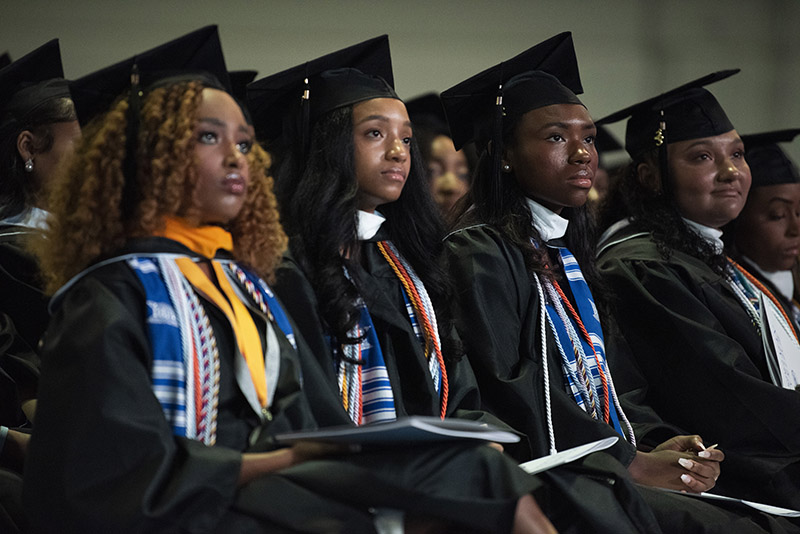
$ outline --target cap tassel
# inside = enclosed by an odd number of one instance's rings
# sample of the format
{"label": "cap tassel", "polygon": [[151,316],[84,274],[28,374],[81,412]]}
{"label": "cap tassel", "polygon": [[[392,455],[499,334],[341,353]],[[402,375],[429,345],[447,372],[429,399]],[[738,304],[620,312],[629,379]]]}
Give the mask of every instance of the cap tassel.
{"label": "cap tassel", "polygon": [[310,89],[308,77],[304,77],[304,91],[301,100],[302,114],[301,137],[303,155],[305,156],[309,148],[310,140]]}
{"label": "cap tassel", "polygon": [[660,112],[660,117],[659,126],[654,137],[655,144],[658,149],[659,168],[661,177],[662,189],[665,193],[669,186],[669,173],[667,147],[667,135],[666,137],[667,128],[663,108]]}
{"label": "cap tassel", "polygon": [[137,161],[139,122],[142,94],[140,84],[140,75],[138,66],[135,62],[131,71],[131,85],[129,93],[129,105],[127,113],[126,140],[126,152],[123,167],[124,183],[121,202],[121,207],[123,220],[127,220],[132,216],[135,205],[137,186]]}
{"label": "cap tassel", "polygon": [[502,136],[504,109],[503,106],[503,85],[499,83],[494,112],[494,120],[491,138],[492,146],[492,174],[495,184],[500,178],[501,167],[502,159]]}

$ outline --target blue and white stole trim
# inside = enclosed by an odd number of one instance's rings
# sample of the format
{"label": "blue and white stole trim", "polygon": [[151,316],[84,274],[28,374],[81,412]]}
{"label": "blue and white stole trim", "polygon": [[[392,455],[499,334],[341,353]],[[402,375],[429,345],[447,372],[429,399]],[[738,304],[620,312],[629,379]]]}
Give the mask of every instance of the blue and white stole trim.
{"label": "blue and white stole trim", "polygon": [[[175,435],[199,440],[211,446],[216,442],[216,421],[218,409],[219,377],[219,358],[215,336],[204,309],[191,285],[181,272],[174,260],[179,256],[168,254],[155,254],[146,256],[130,256],[123,258],[137,275],[145,290],[148,313],[147,319],[153,356],[152,373],[153,390]],[[229,277],[244,295],[248,295],[269,319],[273,320],[296,349],[293,331],[288,319],[271,290],[262,279],[231,261],[221,261]],[[279,370],[279,354],[276,347],[275,358],[266,357],[265,368],[271,382],[276,383]]]}
{"label": "blue and white stole trim", "polygon": [[396,411],[392,388],[382,352],[372,319],[363,301],[359,301],[359,310],[360,314],[358,322],[347,334],[352,339],[360,339],[358,343],[346,344],[339,344],[334,341],[334,358],[337,374],[337,381],[343,405],[353,423],[360,425],[396,420]]}
{"label": "blue and white stole trim", "polygon": [[[597,410],[608,401],[609,409],[609,421],[619,434],[625,436],[620,421],[620,413],[630,436],[633,432],[620,406],[605,357],[603,333],[596,306],[589,288],[586,283],[576,259],[566,247],[553,247],[558,250],[570,288],[577,306],[576,311],[588,334],[591,341],[591,346],[581,333],[575,320],[566,310],[558,293],[550,280],[544,280],[543,284],[547,297],[548,322],[557,344],[562,360],[562,368],[566,386],[579,406],[594,418],[602,420],[602,414]],[[601,371],[604,375],[610,399],[606,399],[603,390]]]}

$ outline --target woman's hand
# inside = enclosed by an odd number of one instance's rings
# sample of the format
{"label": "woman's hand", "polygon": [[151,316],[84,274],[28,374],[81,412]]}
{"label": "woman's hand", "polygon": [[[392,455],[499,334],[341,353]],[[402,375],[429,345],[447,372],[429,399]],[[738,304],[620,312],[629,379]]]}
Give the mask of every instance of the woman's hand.
{"label": "woman's hand", "polygon": [[720,449],[704,447],[700,436],[676,436],[658,446],[648,453],[639,451],[628,469],[635,481],[643,484],[677,490],[697,493],[707,491],[713,488],[720,473],[720,464],[724,459],[724,454]]}

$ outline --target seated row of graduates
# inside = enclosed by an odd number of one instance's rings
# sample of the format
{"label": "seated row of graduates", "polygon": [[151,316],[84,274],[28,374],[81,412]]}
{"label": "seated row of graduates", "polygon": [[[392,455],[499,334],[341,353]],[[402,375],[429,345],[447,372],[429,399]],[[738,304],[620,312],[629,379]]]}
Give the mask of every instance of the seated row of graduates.
{"label": "seated row of graduates", "polygon": [[[732,494],[792,506],[797,498],[793,456],[771,454],[777,445],[790,449],[791,418],[761,419],[761,432],[736,427],[733,401],[721,406],[706,398],[707,381],[750,380],[738,393],[779,397],[791,408],[796,392],[773,385],[753,360],[765,354],[743,350],[729,370],[715,371],[717,341],[695,336],[691,326],[735,343],[734,333],[761,339],[746,313],[734,332],[713,314],[729,270],[700,236],[738,215],[736,195],[725,195],[728,220],[704,218],[723,209],[691,200],[681,213],[681,165],[670,164],[671,188],[646,133],[658,129],[659,108],[669,107],[669,147],[701,144],[711,157],[690,159],[686,189],[708,182],[711,164],[738,195],[740,211],[749,177],[739,137],[710,93],[696,86],[636,108],[628,140],[641,141],[642,186],[666,226],[696,216],[692,242],[656,241],[660,234],[639,211],[621,231],[639,231],[612,242],[612,252],[637,243],[644,251],[602,262],[615,294],[653,302],[664,316],[687,315],[682,298],[702,299],[708,306],[684,318],[687,334],[648,319],[641,301],[631,300],[628,320],[618,316],[630,360],[620,371],[650,380],[644,403],[631,407],[642,426],[639,445],[608,368],[600,321],[589,287],[603,287],[593,263],[585,200],[596,164],[593,120],[575,95],[581,91],[571,37],[563,33],[442,93],[457,146],[474,139],[484,151],[457,230],[447,236],[428,193],[405,107],[392,88],[386,37],[371,40],[249,85],[246,113],[228,93],[227,74],[213,26],[70,83],[69,92],[84,130],[74,155],[49,188],[46,239],[33,241],[54,312],[43,341],[36,424],[25,467],[25,503],[34,526],[42,530],[243,531],[259,526],[273,532],[372,532],[385,507],[405,511],[408,524],[497,532],[579,531],[788,532],[798,527],[771,517],[734,513],[683,497],[633,486],[632,482],[694,492],[715,487],[724,455],[688,431],[718,437],[728,456],[717,485]],[[384,421],[409,414],[463,417],[508,424],[526,439],[508,452],[520,461],[614,434],[622,438],[606,453],[533,477],[518,469],[508,455],[484,446],[438,446],[345,455],[307,445],[275,450],[271,436],[283,430]],[[681,340],[681,357],[707,358],[692,396],[651,394],[667,371],[641,364],[640,351],[668,361],[678,341],[648,343],[645,337],[662,334],[705,344],[700,350]],[[278,156],[276,194],[266,172],[270,157],[253,140],[253,129]],[[669,371],[694,385],[690,364]],[[763,291],[746,279],[735,279],[742,293]],[[680,252],[697,272],[674,262]],[[129,80],[134,63],[142,86]],[[638,196],[624,206],[642,209]],[[185,50],[201,51],[187,61]]]}

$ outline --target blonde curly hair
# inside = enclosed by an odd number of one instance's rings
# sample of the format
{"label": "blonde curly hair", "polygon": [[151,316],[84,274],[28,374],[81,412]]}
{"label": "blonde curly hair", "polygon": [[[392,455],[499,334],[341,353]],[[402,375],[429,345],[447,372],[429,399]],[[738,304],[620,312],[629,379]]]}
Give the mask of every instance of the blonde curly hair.
{"label": "blonde curly hair", "polygon": [[[155,89],[144,96],[141,109],[137,159],[136,200],[129,215],[122,205],[124,187],[123,164],[125,158],[128,99],[120,97],[107,113],[84,128],[83,137],[64,173],[52,186],[48,204],[50,212],[49,227],[42,240],[32,243],[32,249],[39,259],[48,293],[52,293],[94,261],[111,255],[131,238],[153,235],[164,226],[164,217],[170,215],[192,218],[196,213],[195,187],[198,179],[194,157],[196,116],[205,86],[196,81],[177,83]],[[246,200],[239,214],[228,226],[233,237],[235,258],[264,277],[270,278],[288,242],[280,223],[272,178],[268,173],[271,157],[255,143],[247,156],[250,178]]]}

